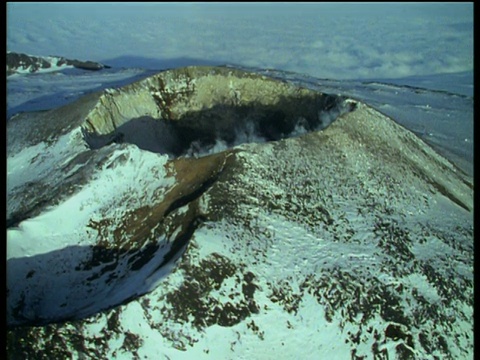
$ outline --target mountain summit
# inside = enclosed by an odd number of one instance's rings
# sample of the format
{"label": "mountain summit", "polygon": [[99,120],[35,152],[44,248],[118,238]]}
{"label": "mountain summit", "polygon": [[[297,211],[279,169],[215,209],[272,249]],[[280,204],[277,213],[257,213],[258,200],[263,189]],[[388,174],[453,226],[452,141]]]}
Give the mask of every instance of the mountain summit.
{"label": "mountain summit", "polygon": [[8,351],[12,357],[37,358],[46,353],[56,357],[135,358],[326,358],[429,358],[440,357],[467,358],[473,346],[473,187],[471,179],[409,131],[366,104],[340,95],[323,94],[264,76],[225,67],[190,67],[165,71],[126,86],[90,94],[68,105],[45,112],[17,114],[7,122],[7,295]]}

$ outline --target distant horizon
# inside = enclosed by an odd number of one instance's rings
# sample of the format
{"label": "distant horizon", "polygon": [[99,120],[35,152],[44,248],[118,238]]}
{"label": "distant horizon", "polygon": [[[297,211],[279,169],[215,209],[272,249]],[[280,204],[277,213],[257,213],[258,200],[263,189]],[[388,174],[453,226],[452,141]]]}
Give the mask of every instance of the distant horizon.
{"label": "distant horizon", "polygon": [[[169,67],[194,65],[221,65],[226,64],[291,71],[320,78],[349,79],[399,78],[467,72],[473,72],[473,3],[254,3],[7,3],[7,51],[39,56],[60,56],[71,59],[95,61],[118,67],[143,67],[154,70],[156,63]],[[134,56],[139,63],[130,62]]]}
{"label": "distant horizon", "polygon": [[[391,80],[414,79],[418,79],[432,77],[452,76],[459,75],[472,76],[472,83],[473,81],[474,70],[473,69],[467,70],[448,73],[448,72],[417,75],[409,75],[395,78],[385,77],[377,77],[358,79],[340,79],[343,80],[353,80],[370,81],[381,80],[386,81]],[[106,62],[99,61],[98,62],[113,68],[136,68],[148,70],[156,70],[161,71],[167,68],[161,66],[157,68],[150,65],[145,67],[139,66],[134,63],[129,66],[120,66],[110,65],[106,59]],[[183,65],[183,62],[190,60],[195,62],[195,59],[182,58],[178,66],[174,67],[195,66],[237,66],[247,68],[249,67],[237,64],[226,63],[215,65],[208,64],[200,65],[193,63],[190,65]],[[65,57],[60,54],[50,54],[46,55],[40,54],[33,54],[23,53],[7,50],[7,53],[13,53],[22,54],[34,57],[44,58],[51,57]],[[152,63],[157,62],[160,64],[167,62],[172,62],[173,65],[176,59],[153,59],[138,57],[138,59],[143,59]],[[301,73],[293,71],[269,68],[260,68],[258,69],[292,72],[300,74]],[[90,59],[84,58],[78,58],[74,59],[68,59],[70,60],[91,61]],[[125,58],[133,58],[127,56]],[[322,79],[321,77],[317,77],[318,79]],[[331,78],[323,78],[327,80]],[[173,66],[168,67],[172,68]]]}

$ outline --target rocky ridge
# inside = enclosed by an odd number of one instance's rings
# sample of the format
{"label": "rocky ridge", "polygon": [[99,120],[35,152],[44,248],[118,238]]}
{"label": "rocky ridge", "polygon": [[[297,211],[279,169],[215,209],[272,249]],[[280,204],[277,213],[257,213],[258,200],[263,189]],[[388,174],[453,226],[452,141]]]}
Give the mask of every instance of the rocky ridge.
{"label": "rocky ridge", "polygon": [[7,52],[6,58],[7,66],[7,76],[19,73],[34,73],[40,71],[46,71],[59,70],[63,68],[70,67],[86,70],[90,70],[95,71],[107,68],[110,66],[101,63],[90,61],[84,61],[55,56],[34,56],[21,53]]}

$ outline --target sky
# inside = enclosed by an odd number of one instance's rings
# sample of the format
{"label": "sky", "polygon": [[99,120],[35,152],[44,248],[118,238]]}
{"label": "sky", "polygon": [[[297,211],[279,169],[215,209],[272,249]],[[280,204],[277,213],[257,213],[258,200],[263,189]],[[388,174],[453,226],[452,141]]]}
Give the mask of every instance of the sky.
{"label": "sky", "polygon": [[473,3],[223,3],[7,3],[7,50],[35,55],[55,55],[82,60],[99,61],[111,66],[140,67],[155,69],[204,64],[209,65],[233,64],[298,72],[321,78],[342,79],[397,78],[409,76],[473,71]]}

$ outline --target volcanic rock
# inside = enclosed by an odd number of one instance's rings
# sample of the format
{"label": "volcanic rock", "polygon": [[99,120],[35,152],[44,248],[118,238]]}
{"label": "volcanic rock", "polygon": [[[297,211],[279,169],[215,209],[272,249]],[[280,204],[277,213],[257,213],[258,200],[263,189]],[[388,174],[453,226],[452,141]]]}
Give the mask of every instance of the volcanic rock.
{"label": "volcanic rock", "polygon": [[21,53],[7,52],[7,76],[17,73],[33,73],[44,70],[59,70],[66,67],[72,67],[87,70],[100,70],[105,68],[109,68],[109,66],[97,62],[89,61],[82,61],[74,59],[67,59],[63,57],[53,56],[34,56]]}

